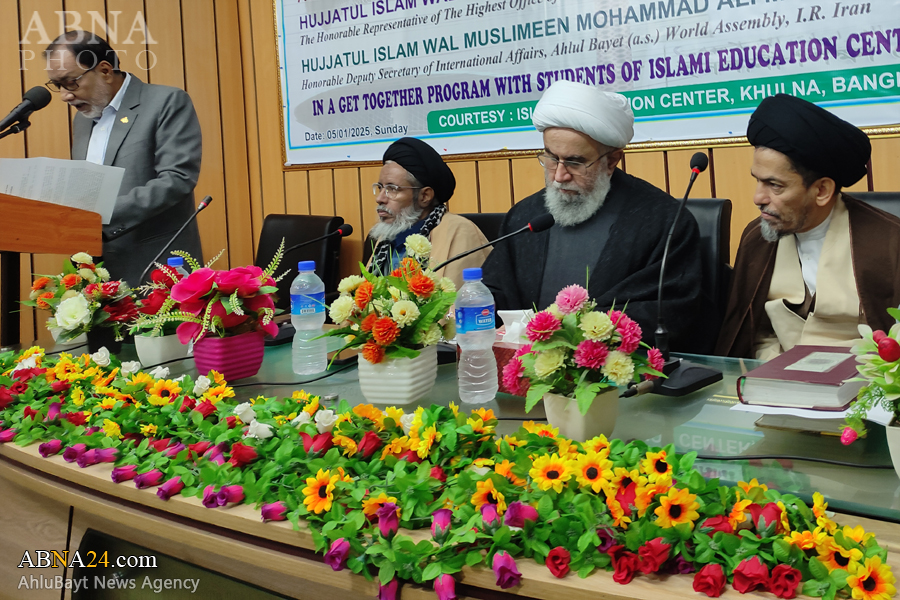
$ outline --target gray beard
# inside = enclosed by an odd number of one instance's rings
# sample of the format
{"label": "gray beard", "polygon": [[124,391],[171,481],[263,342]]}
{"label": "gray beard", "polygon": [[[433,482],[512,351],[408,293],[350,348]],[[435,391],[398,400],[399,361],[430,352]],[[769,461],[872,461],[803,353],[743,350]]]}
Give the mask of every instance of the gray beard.
{"label": "gray beard", "polygon": [[560,190],[565,189],[579,191],[573,184],[551,182],[547,185],[545,193],[545,206],[554,218],[557,225],[565,227],[575,226],[591,218],[602,206],[610,189],[611,183],[611,175],[602,172],[598,175],[592,190],[586,193],[580,192],[573,196],[562,193]]}
{"label": "gray beard", "polygon": [[398,235],[411,227],[420,220],[421,211],[414,202],[400,211],[396,216],[393,223],[377,222],[369,231],[369,236],[378,241],[386,240],[392,242]]}
{"label": "gray beard", "polygon": [[768,242],[778,242],[784,234],[772,228],[772,227],[766,220],[762,220],[760,224],[761,228],[761,234],[764,239]]}

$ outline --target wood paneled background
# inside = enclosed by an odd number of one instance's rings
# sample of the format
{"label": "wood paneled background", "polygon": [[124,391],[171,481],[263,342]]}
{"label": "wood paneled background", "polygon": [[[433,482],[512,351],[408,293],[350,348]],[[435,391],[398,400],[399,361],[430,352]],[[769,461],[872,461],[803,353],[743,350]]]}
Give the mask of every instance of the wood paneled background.
{"label": "wood paneled background", "polygon": [[[341,215],[357,232],[343,243],[342,274],[352,274],[361,255],[365,233],[375,220],[374,201],[369,190],[379,171],[375,164],[363,164],[340,167],[284,168],[283,161],[273,3],[267,0],[0,0],[0,73],[0,112],[18,105],[25,90],[47,81],[40,53],[52,39],[66,29],[87,29],[106,36],[121,58],[124,68],[146,81],[181,87],[191,95],[200,119],[203,136],[203,166],[196,192],[198,200],[209,193],[215,202],[198,217],[206,258],[227,249],[219,268],[251,263],[264,217],[273,213]],[[544,186],[542,171],[534,158],[497,157],[473,159],[448,158],[459,184],[449,207],[455,212],[506,212],[514,203]],[[748,174],[753,150],[748,147],[710,148],[710,169],[695,183],[693,197],[727,197],[733,201],[732,256],[744,226],[758,214],[751,200],[755,182]],[[0,139],[0,157],[69,157],[72,113],[63,103],[56,99],[36,116],[27,134]],[[668,151],[628,152],[624,169],[680,197],[687,182],[692,149]],[[900,138],[874,139],[871,177],[851,189],[900,190]],[[61,256],[22,255],[22,295],[30,290],[31,273],[56,273],[60,270]],[[43,322],[48,314],[26,308],[21,314],[22,340],[49,339]]]}

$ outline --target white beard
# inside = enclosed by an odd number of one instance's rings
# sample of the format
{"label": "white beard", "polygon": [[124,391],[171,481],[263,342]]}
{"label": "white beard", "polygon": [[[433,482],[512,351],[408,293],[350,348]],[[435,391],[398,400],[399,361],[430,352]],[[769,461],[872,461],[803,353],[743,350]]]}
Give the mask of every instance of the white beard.
{"label": "white beard", "polygon": [[407,230],[420,220],[421,211],[414,202],[400,211],[398,215],[393,215],[386,207],[381,210],[395,216],[393,223],[387,223],[380,221],[373,226],[369,231],[369,235],[374,239],[378,241],[386,240],[393,241],[397,235]]}
{"label": "white beard", "polygon": [[[610,189],[611,175],[604,172],[599,172],[592,191],[585,193],[573,183],[560,183],[552,181],[547,185],[545,195],[545,206],[555,219],[556,224],[565,227],[577,225],[589,219],[601,208]],[[576,190],[576,195],[565,194],[559,190]]]}
{"label": "white beard", "polygon": [[761,234],[764,239],[768,242],[775,242],[779,241],[781,237],[783,237],[783,233],[772,228],[772,227],[766,220],[762,220],[760,224],[761,228]]}

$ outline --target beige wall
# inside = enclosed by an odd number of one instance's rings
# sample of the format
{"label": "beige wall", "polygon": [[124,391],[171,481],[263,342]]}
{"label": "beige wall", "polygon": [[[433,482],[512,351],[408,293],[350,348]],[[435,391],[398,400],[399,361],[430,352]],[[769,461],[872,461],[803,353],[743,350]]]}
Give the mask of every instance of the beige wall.
{"label": "beige wall", "polygon": [[[182,87],[189,92],[198,111],[204,138],[203,166],[196,196],[213,195],[214,203],[198,218],[206,257],[226,248],[224,259],[231,266],[251,263],[264,216],[271,213],[337,214],[353,225],[356,233],[343,244],[342,274],[355,272],[366,231],[374,223],[374,201],[369,190],[379,171],[373,162],[338,167],[284,168],[273,8],[269,0],[0,0],[0,69],[0,109],[15,107],[24,91],[47,80],[39,56],[46,43],[66,28],[87,28],[102,34],[105,21],[112,47],[123,52],[124,67],[146,81]],[[483,156],[449,159],[459,185],[449,208],[455,212],[504,212],[520,199],[542,187],[542,172],[534,157]],[[751,201],[754,183],[748,174],[752,151],[749,147],[710,148],[711,166],[694,187],[693,197],[726,197],[733,200],[732,255],[744,225],[758,213]],[[27,134],[0,140],[0,157],[48,156],[66,159],[69,154],[71,113],[68,108],[57,100],[35,117]],[[681,197],[687,182],[689,158],[695,149],[627,153],[625,170]],[[900,190],[900,172],[895,168],[900,157],[900,138],[873,140],[872,183],[874,190]],[[28,293],[32,273],[58,273],[61,256],[22,256],[22,294]],[[20,313],[24,341],[48,335],[30,309]],[[869,189],[869,182],[864,180],[852,189]]]}

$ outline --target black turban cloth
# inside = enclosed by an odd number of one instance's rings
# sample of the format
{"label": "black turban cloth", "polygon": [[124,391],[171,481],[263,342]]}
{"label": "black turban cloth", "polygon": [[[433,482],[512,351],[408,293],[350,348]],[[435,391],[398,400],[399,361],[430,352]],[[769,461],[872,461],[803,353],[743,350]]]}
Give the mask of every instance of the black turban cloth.
{"label": "black turban cloth", "polygon": [[456,185],[456,181],[453,173],[440,156],[430,145],[418,139],[410,137],[405,137],[396,141],[388,147],[383,156],[383,162],[392,161],[400,165],[415,177],[423,186],[432,188],[438,201],[445,204],[453,195]]}
{"label": "black turban cloth", "polygon": [[867,174],[867,164],[871,155],[871,144],[866,134],[856,127],[813,103],[785,94],[779,94],[763,100],[750,118],[747,135],[750,145],[766,147],[784,154],[794,161],[820,175],[831,178],[841,187],[849,187]]}

